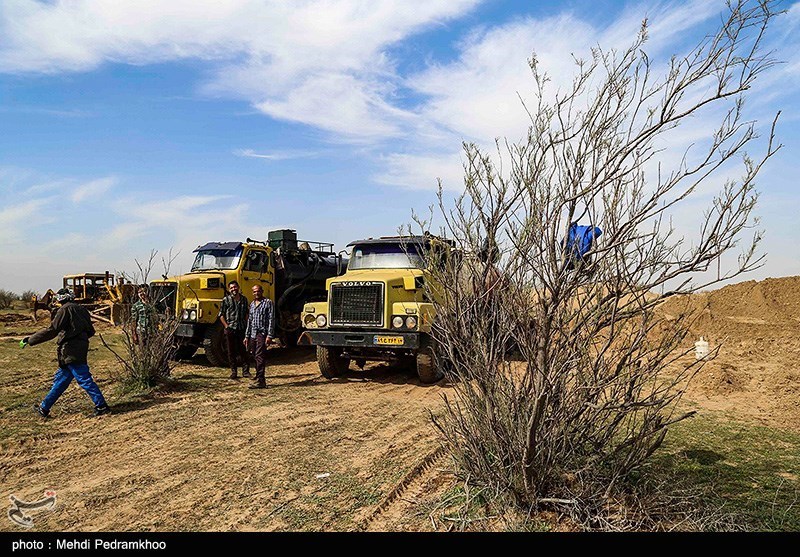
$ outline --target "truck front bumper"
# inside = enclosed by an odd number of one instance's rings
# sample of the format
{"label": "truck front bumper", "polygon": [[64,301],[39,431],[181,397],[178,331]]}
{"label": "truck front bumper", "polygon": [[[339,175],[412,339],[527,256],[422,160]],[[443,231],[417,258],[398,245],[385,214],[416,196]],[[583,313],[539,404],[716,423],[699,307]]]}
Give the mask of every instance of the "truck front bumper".
{"label": "truck front bumper", "polygon": [[299,340],[298,344],[312,344],[317,346],[334,347],[347,347],[389,349],[402,349],[415,350],[420,347],[422,334],[417,332],[392,332],[381,330],[364,331],[306,330]]}
{"label": "truck front bumper", "polygon": [[177,327],[175,334],[183,344],[191,344],[202,345],[208,325],[203,323],[180,323]]}

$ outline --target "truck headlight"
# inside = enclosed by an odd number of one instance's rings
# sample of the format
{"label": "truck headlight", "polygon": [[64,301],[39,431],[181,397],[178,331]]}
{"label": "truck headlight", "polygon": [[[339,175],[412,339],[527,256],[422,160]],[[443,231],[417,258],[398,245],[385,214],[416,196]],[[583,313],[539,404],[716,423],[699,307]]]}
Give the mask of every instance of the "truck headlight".
{"label": "truck headlight", "polygon": [[406,318],[405,323],[407,328],[410,329],[415,329],[417,325],[417,321],[416,317],[410,316]]}
{"label": "truck headlight", "polygon": [[402,328],[404,322],[402,317],[400,316],[394,316],[392,320],[392,324],[393,328]]}
{"label": "truck headlight", "polygon": [[197,319],[197,311],[195,310],[191,310],[189,313],[189,319],[193,321],[196,321]]}
{"label": "truck headlight", "polygon": [[321,314],[317,316],[316,320],[317,326],[321,328],[326,326],[327,324],[327,319],[325,314]]}
{"label": "truck headlight", "polygon": [[182,313],[182,319],[185,320],[189,320],[189,310],[185,309],[184,309]]}

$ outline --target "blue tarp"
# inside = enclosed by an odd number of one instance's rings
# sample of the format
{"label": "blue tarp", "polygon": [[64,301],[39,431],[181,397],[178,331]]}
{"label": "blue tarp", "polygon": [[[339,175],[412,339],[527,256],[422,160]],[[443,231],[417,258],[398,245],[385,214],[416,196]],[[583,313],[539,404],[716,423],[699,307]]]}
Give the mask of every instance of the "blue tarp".
{"label": "blue tarp", "polygon": [[569,259],[582,259],[592,248],[593,241],[601,236],[602,232],[599,227],[579,225],[576,223],[572,223],[568,231],[567,243],[566,248]]}

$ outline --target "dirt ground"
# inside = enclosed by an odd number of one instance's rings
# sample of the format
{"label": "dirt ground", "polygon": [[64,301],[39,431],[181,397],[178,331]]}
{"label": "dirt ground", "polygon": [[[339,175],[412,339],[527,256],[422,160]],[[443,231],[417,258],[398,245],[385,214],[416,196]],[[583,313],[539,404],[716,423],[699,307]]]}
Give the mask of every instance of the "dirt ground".
{"label": "dirt ground", "polygon": [[[94,340],[89,362],[115,413],[94,419],[87,396],[72,384],[45,422],[29,409],[48,389],[55,366],[53,343],[20,350],[16,340],[35,329],[31,321],[5,319],[0,326],[0,421],[0,483],[3,495],[33,501],[50,489],[57,494],[56,510],[35,514],[35,530],[80,531],[411,530],[448,528],[430,521],[429,509],[435,496],[453,484],[449,461],[439,447],[430,416],[441,410],[442,398],[453,390],[445,384],[422,386],[408,370],[377,363],[333,382],[320,377],[311,349],[272,349],[266,390],[248,390],[246,381],[228,380],[228,370],[210,367],[202,354],[176,368],[177,389],[144,397],[131,397],[115,392],[113,357]],[[692,333],[709,339],[713,348],[723,342],[719,356],[701,371],[687,395],[687,404],[727,416],[800,432],[800,276],[739,284],[688,300],[703,312]],[[0,530],[15,530],[15,526],[5,519]],[[100,331],[111,339],[114,330],[101,327]]]}
{"label": "dirt ground", "polygon": [[[275,350],[268,371],[268,389],[255,391],[247,389],[247,382],[228,380],[226,370],[209,367],[200,355],[193,364],[181,364],[176,373],[182,389],[114,406],[114,414],[94,419],[88,399],[74,384],[62,397],[45,425],[24,408],[4,408],[2,419],[21,419],[24,433],[3,436],[0,481],[4,492],[25,500],[37,500],[46,489],[57,492],[57,510],[36,516],[36,530],[125,531],[170,530],[202,531],[275,530],[342,530],[383,529],[374,512],[414,465],[437,448],[435,432],[430,426],[428,410],[437,406],[447,386],[422,386],[407,371],[380,364],[364,372],[353,371],[345,380],[329,381],[321,378],[311,350]],[[30,404],[47,391],[50,371],[30,376],[22,382],[5,377],[1,389],[15,391]],[[93,366],[100,388],[110,393],[109,363]],[[42,346],[43,361],[51,351]],[[4,524],[0,529],[13,529],[13,524]]]}
{"label": "dirt ground", "polygon": [[[699,316],[692,328],[692,337],[688,339],[686,348],[691,350],[693,342],[702,337],[709,342],[712,350],[719,349],[718,356],[705,365],[690,385],[688,398],[702,408],[758,422],[764,425],[800,431],[800,297],[800,277],[785,277],[776,279],[743,282],[710,292],[672,300],[663,306],[665,313],[676,313],[688,304]],[[691,354],[684,362],[691,361]]]}

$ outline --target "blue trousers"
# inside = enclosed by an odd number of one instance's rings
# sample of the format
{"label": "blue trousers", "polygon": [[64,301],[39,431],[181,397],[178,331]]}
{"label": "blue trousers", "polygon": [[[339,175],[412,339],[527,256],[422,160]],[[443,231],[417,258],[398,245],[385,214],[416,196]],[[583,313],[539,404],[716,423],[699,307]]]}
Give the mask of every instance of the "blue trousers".
{"label": "blue trousers", "polygon": [[49,411],[50,409],[67,388],[74,377],[79,386],[83,388],[91,398],[96,407],[107,405],[106,402],[98,386],[93,379],[87,364],[68,364],[61,367],[56,371],[53,385],[50,391],[41,403],[42,410]]}

